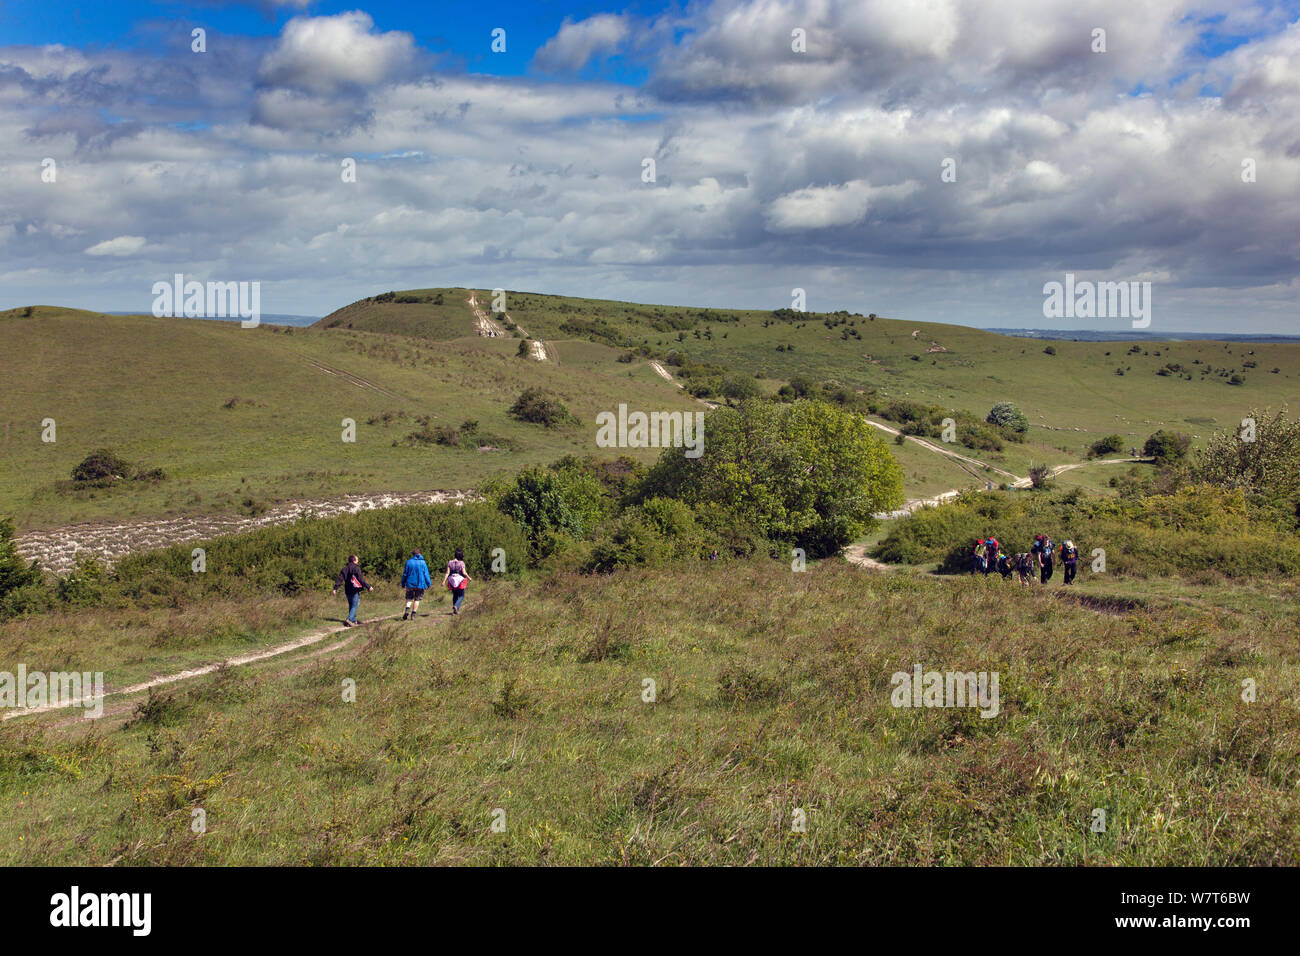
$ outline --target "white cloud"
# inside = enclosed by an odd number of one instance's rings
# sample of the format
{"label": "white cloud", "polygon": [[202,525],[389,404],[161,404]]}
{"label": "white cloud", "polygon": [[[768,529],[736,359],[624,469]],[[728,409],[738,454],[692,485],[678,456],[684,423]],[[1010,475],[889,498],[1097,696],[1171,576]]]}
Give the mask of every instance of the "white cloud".
{"label": "white cloud", "polygon": [[87,255],[98,256],[128,257],[136,254],[146,245],[147,241],[144,237],[134,236],[120,236],[96,244],[84,250]]}
{"label": "white cloud", "polygon": [[259,80],[266,85],[291,87],[320,94],[330,93],[344,86],[371,87],[411,64],[415,55],[413,39],[409,33],[397,31],[375,33],[373,18],[361,11],[352,11],[332,16],[296,17],[286,24],[277,45],[264,59],[259,70]]}
{"label": "white cloud", "polygon": [[842,184],[822,187],[808,187],[780,196],[771,203],[765,215],[769,230],[777,232],[785,232],[854,225],[866,219],[873,203],[880,199],[898,200],[905,197],[920,187],[915,183],[876,187],[864,180],[852,180]]}
{"label": "white cloud", "polygon": [[629,25],[627,16],[603,13],[575,22],[566,18],[559,32],[540,48],[533,61],[536,65],[545,70],[577,70],[584,66],[599,52],[614,52],[628,37]]}

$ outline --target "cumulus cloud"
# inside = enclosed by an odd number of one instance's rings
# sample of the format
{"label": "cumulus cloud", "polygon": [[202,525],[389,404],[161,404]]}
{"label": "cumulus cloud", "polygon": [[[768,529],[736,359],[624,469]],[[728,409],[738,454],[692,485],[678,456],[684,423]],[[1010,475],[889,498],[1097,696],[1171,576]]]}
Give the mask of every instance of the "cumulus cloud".
{"label": "cumulus cloud", "polygon": [[330,16],[296,17],[287,23],[278,42],[261,63],[258,79],[265,85],[286,87],[326,95],[346,86],[370,87],[407,68],[415,58],[414,37],[402,31],[375,32],[373,19],[361,10]]}
{"label": "cumulus cloud", "polygon": [[577,70],[583,67],[598,53],[613,52],[629,37],[629,22],[627,16],[603,13],[575,22],[566,18],[558,33],[539,49],[533,61],[539,68],[550,71]]}
{"label": "cumulus cloud", "polygon": [[[556,72],[573,71],[610,51],[635,52],[650,70],[644,85],[433,70],[409,34],[380,31],[365,14],[293,18],[274,39],[229,36],[207,56],[57,47],[0,47],[0,236],[8,235],[0,279],[13,304],[55,300],[101,308],[147,308],[152,281],[176,271],[263,280],[266,311],[323,313],[354,298],[391,288],[470,284],[735,307],[788,304],[790,287],[807,288],[810,307],[1000,325],[1041,324],[1041,285],[1067,271],[1117,279],[1156,275],[1165,328],[1216,328],[1226,314],[1272,331],[1294,325],[1300,246],[1300,27],[1268,5],[1212,11],[1196,0],[1102,1],[1082,14],[1064,0],[1009,0],[1005,6],[946,0],[913,5],[826,0],[715,0],[648,22],[605,15],[563,25],[533,61]],[[59,160],[58,184],[39,183],[40,159]],[[1108,53],[1091,53],[1091,28],[1106,26]],[[340,180],[340,161],[357,158],[357,183]],[[807,54],[789,49],[794,27],[807,30]],[[1205,54],[1205,39],[1233,38],[1222,55]],[[641,180],[644,158],[656,160],[655,182]],[[1256,166],[1255,182],[1242,181],[1243,159]]]}

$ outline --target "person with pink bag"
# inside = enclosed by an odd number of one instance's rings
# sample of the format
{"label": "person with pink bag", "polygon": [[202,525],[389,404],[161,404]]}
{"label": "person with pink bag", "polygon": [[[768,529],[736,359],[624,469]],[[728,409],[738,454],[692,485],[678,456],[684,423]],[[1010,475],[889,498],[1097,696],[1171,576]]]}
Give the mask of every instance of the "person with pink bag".
{"label": "person with pink bag", "polygon": [[354,554],[349,556],[348,562],[339,573],[332,594],[337,595],[339,587],[343,587],[349,604],[349,613],[344,622],[345,627],[357,626],[358,622],[356,618],[359,607],[361,590],[373,591],[373,589],[365,580],[360,569],[358,556]]}
{"label": "person with pink bag", "polygon": [[468,576],[462,549],[456,549],[454,558],[448,562],[443,584],[451,590],[453,601],[452,613],[457,615],[465,596],[466,586],[472,579]]}

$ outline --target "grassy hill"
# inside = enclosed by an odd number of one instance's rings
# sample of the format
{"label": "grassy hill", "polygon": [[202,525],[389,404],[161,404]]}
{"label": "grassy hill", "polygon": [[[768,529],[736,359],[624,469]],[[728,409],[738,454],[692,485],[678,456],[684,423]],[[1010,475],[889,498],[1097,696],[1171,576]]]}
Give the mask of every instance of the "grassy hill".
{"label": "grassy hill", "polygon": [[[0,854],[6,864],[600,864],[1295,864],[1300,861],[1300,715],[1296,711],[1295,587],[1285,580],[1232,589],[1159,581],[1134,601],[1121,581],[1083,578],[1074,594],[983,579],[934,580],[904,573],[871,575],[833,560],[794,574],[786,564],[764,560],[700,566],[685,591],[676,570],[496,583],[472,593],[468,614],[452,620],[438,604],[428,619],[363,628],[333,657],[280,660],[176,684],[91,730],[87,720],[46,717],[9,722],[0,738]],[[986,720],[974,710],[891,707],[891,675],[914,667],[999,672],[1000,711]],[[147,651],[148,629],[127,632],[137,657]],[[371,609],[392,611],[396,594],[388,584]],[[1242,677],[1258,681],[1259,700],[1241,701]],[[191,832],[193,810],[205,810],[207,833]],[[807,815],[807,832],[791,832],[796,808]],[[1107,812],[1105,833],[1091,831],[1096,808]],[[356,681],[356,703],[341,699],[345,679]],[[505,832],[490,828],[497,809],[505,811]],[[655,702],[642,699],[647,678],[655,682]]]}
{"label": "grassy hill", "polygon": [[[1251,407],[1279,406],[1300,396],[1300,343],[1249,344],[1208,341],[1156,343],[1036,341],[960,326],[837,313],[833,315],[652,305],[507,291],[507,314],[530,334],[556,346],[561,356],[579,340],[626,348],[644,348],[662,356],[676,350],[695,360],[758,376],[769,392],[796,376],[874,390],[882,396],[970,411],[982,418],[997,401],[1012,400],[1024,410],[1031,424],[1027,442],[980,457],[1023,475],[1032,462],[1059,464],[1078,460],[1088,445],[1105,434],[1118,433],[1138,449],[1158,427],[1184,431],[1200,443],[1213,431],[1234,427]],[[481,304],[491,301],[489,290],[421,289],[396,295],[417,301],[376,304],[363,300],[320,320],[323,327],[351,323],[353,328],[441,338],[448,326],[471,321],[467,301],[473,293]],[[910,495],[939,489],[928,475],[908,490]],[[1232,374],[1242,376],[1244,384],[1229,385]]]}
{"label": "grassy hill", "polygon": [[[115,316],[37,306],[0,313],[0,334],[6,342],[0,361],[7,399],[0,415],[0,513],[15,514],[20,528],[49,527],[72,521],[190,512],[235,512],[287,499],[369,491],[472,488],[492,474],[513,474],[526,464],[547,462],[567,453],[654,456],[654,450],[602,450],[594,445],[594,416],[624,401],[635,407],[697,410],[703,407],[654,375],[648,366],[618,363],[619,351],[583,341],[565,364],[519,359],[514,341],[478,337],[466,320],[459,337],[439,340],[339,329],[241,328],[235,323],[143,316]],[[107,446],[139,464],[163,469],[168,478],[157,484],[126,483],[110,489],[61,489],[74,466],[93,449]],[[538,386],[563,401],[584,425],[550,429],[514,420],[506,413],[521,390]],[[434,428],[475,420],[490,450],[402,444],[423,415]],[[356,443],[342,442],[342,419],[356,421]],[[56,442],[41,442],[42,422],[56,420]]]}
{"label": "grassy hill", "polygon": [[[232,323],[103,314],[41,306],[0,313],[7,348],[0,360],[9,399],[1,413],[0,513],[13,513],[21,530],[87,520],[185,513],[256,512],[278,501],[364,492],[473,488],[488,478],[569,454],[609,454],[594,446],[594,415],[624,401],[635,407],[697,409],[702,407],[656,375],[642,353],[623,363],[633,347],[666,361],[673,352],[756,380],[769,395],[796,375],[872,391],[880,400],[904,399],[983,416],[997,401],[1016,401],[1031,422],[1025,441],[974,456],[1021,476],[1035,463],[1076,463],[1092,440],[1115,431],[1136,448],[1158,427],[1184,431],[1202,442],[1212,431],[1232,427],[1250,407],[1278,406],[1295,396],[1300,379],[1300,345],[1191,342],[1152,344],[1057,342],[1046,344],[958,326],[849,315],[685,308],[508,292],[509,320],[546,343],[548,361],[519,360],[515,337],[479,337],[469,297],[488,307],[491,291],[447,288],[379,294],[344,307],[307,329],[241,328]],[[69,471],[91,450],[106,446],[144,467],[164,470],[166,481],[90,489],[68,488]],[[893,447],[905,471],[907,497],[922,497],[983,480],[933,452],[907,445]],[[585,425],[551,430],[516,422],[505,413],[520,390],[539,386],[564,401]],[[474,419],[489,451],[406,441],[413,432],[456,426]],[[1092,465],[1063,474],[1059,482],[1104,491],[1113,471]],[[56,419],[58,442],[41,443],[41,421]],[[343,418],[357,422],[357,442],[341,442]],[[654,458],[653,450],[631,451],[644,460]]]}

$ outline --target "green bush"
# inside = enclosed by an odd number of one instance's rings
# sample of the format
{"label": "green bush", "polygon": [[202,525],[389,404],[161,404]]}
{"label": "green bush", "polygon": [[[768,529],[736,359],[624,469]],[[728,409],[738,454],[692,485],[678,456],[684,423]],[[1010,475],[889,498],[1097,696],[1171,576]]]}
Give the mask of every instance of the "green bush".
{"label": "green bush", "polygon": [[1110,434],[1092,443],[1088,450],[1088,457],[1093,458],[1108,454],[1124,452],[1124,438],[1118,434]]}
{"label": "green bush", "polygon": [[866,531],[872,525],[872,513],[896,508],[902,501],[902,472],[884,443],[861,417],[823,402],[802,401],[789,405],[749,400],[736,409],[717,409],[707,416],[704,454],[698,459],[686,458],[680,449],[666,449],[647,475],[638,498],[671,497],[692,504],[713,503],[758,537],[797,544],[814,556],[831,554]]}
{"label": "green bush", "polygon": [[74,481],[89,482],[118,478],[125,479],[130,477],[134,470],[132,465],[111,449],[101,448],[92,452],[73,469],[71,476]]}
{"label": "green bush", "polygon": [[[399,578],[410,551],[420,547],[432,567],[449,558],[457,547],[463,549],[471,575],[484,578],[491,573],[492,553],[497,547],[505,551],[507,573],[514,574],[529,563],[529,543],[523,528],[487,503],[449,504],[403,506],[329,518],[303,518],[296,522],[124,557],[114,566],[114,589],[125,599],[147,602],[151,595],[165,602],[209,592],[233,593],[250,588],[293,593],[305,589],[329,589],[350,552],[358,554],[366,576],[374,581]],[[198,546],[206,550],[204,573],[192,571],[192,550]]]}
{"label": "green bush", "polygon": [[1180,461],[1186,456],[1191,441],[1190,437],[1184,434],[1167,430],[1161,429],[1151,435],[1144,444],[1143,455],[1154,459],[1159,464],[1170,464]]}
{"label": "green bush", "polygon": [[1015,404],[1010,402],[1001,402],[994,405],[986,417],[987,422],[1009,430],[1017,435],[1023,435],[1027,432],[1028,426],[1027,418]]}
{"label": "green bush", "polygon": [[1056,543],[1073,538],[1084,562],[1093,547],[1105,549],[1108,573],[1144,577],[1172,573],[1191,574],[1212,569],[1229,577],[1300,572],[1300,541],[1280,527],[1276,513],[1251,506],[1242,492],[1190,485],[1173,493],[1125,500],[1085,496],[1077,492],[1042,496],[966,494],[950,505],[922,510],[898,521],[872,553],[886,562],[916,564],[938,562],[941,572],[956,573],[968,571],[970,547],[976,538],[996,537],[1008,554],[1029,549],[1037,533],[1047,533]]}
{"label": "green bush", "polygon": [[520,421],[539,424],[549,428],[565,424],[574,420],[566,406],[557,399],[550,398],[541,389],[530,387],[520,394],[509,410],[510,415]]}

